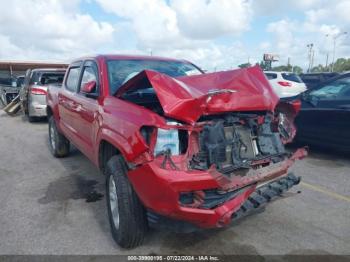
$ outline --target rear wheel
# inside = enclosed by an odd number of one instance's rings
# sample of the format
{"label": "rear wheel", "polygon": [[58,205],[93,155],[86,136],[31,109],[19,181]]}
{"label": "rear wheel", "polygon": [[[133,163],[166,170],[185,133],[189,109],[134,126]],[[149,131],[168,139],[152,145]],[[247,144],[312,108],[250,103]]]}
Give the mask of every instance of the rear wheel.
{"label": "rear wheel", "polygon": [[28,95],[26,95],[26,99],[22,101],[21,105],[24,113],[27,118],[29,122],[34,122],[36,119],[34,117],[30,116],[29,107],[28,109],[29,102],[28,97],[29,99]]}
{"label": "rear wheel", "polygon": [[64,157],[68,155],[69,154],[70,144],[69,140],[64,137],[64,135],[60,134],[57,129],[55,121],[53,116],[52,115],[49,119],[49,145],[51,153],[56,157]]}
{"label": "rear wheel", "polygon": [[26,111],[25,111],[27,115],[28,120],[31,124],[32,123],[37,121],[37,117],[33,116],[31,116],[29,108],[29,100],[27,100],[26,107]]}
{"label": "rear wheel", "polygon": [[127,177],[127,168],[122,156],[113,156],[108,162],[105,170],[106,178],[106,195],[108,214],[113,239],[117,242],[117,244],[124,248],[132,248],[141,244],[144,238],[145,233],[147,229],[147,225],[145,213],[145,210],[132,187]]}
{"label": "rear wheel", "polygon": [[28,117],[28,121],[31,123],[35,122],[37,120],[36,117],[33,117],[29,115],[29,112],[27,116]]}
{"label": "rear wheel", "polygon": [[28,115],[28,111],[27,106],[26,107],[24,100],[22,103],[22,109],[25,115]]}

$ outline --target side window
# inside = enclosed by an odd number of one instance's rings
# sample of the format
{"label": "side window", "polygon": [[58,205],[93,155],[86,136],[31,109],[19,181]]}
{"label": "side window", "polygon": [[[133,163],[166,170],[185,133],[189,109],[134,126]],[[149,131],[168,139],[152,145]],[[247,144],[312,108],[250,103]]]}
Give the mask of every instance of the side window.
{"label": "side window", "polygon": [[29,83],[30,85],[37,84],[39,76],[39,73],[37,72],[31,72],[30,79]]}
{"label": "side window", "polygon": [[277,78],[277,74],[271,73],[265,73],[265,74],[268,79],[268,80],[275,79]]}
{"label": "side window", "polygon": [[[98,83],[97,76],[96,78],[96,73],[93,67],[91,66],[85,66],[83,69],[83,73],[81,82],[80,87],[80,91],[84,85],[85,84],[88,82],[92,81],[96,81],[96,83]],[[92,93],[97,93],[97,90],[96,90]]]}
{"label": "side window", "polygon": [[282,78],[288,81],[294,81],[292,82],[302,83],[302,82],[301,78],[297,75],[293,73],[282,73],[281,76],[282,74]]}
{"label": "side window", "polygon": [[79,73],[80,68],[78,67],[73,67],[69,69],[68,75],[66,80],[66,84],[65,84],[67,89],[73,92],[76,92],[77,90],[78,85]]}
{"label": "side window", "polygon": [[342,99],[350,99],[350,78],[345,78],[347,79],[344,79],[343,83],[344,85],[337,98]]}
{"label": "side window", "polygon": [[346,99],[350,98],[350,78],[343,78],[330,83],[317,90],[310,92],[310,95],[319,99]]}

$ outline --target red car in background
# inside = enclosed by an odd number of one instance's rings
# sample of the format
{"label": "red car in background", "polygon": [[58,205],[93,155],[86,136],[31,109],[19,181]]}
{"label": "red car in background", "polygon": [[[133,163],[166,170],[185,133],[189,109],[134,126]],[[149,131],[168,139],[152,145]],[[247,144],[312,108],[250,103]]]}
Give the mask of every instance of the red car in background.
{"label": "red car in background", "polygon": [[61,88],[50,87],[47,94],[50,148],[55,157],[65,157],[69,152],[70,141],[101,169],[106,178],[106,194],[108,213],[113,238],[122,247],[131,248],[140,244],[148,226],[166,226],[178,231],[190,232],[199,228],[223,227],[264,205],[272,199],[300,182],[300,178],[287,171],[295,160],[303,158],[307,152],[302,148],[291,154],[285,150],[284,145],[292,140],[295,134],[293,120],[300,107],[299,100],[281,104],[259,67],[205,74],[197,67],[187,61],[154,57],[110,55],[102,55],[78,59],[69,66]]}

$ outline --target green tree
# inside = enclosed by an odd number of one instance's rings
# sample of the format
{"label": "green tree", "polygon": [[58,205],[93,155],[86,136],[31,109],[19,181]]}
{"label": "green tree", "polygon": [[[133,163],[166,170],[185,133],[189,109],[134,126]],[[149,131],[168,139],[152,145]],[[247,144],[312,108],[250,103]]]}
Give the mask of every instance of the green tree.
{"label": "green tree", "polygon": [[[340,72],[349,71],[350,69],[350,59],[342,58],[338,58],[334,64],[333,72]],[[327,67],[320,64],[311,69],[311,72],[331,72],[332,70],[332,66],[333,64],[328,65]]]}
{"label": "green tree", "polygon": [[279,66],[273,67],[272,70],[275,71],[292,71],[292,66],[290,65],[281,65]]}
{"label": "green tree", "polygon": [[260,63],[256,63],[256,65],[260,66],[262,70],[269,70],[270,69],[268,63],[267,63],[264,61],[260,61]]}
{"label": "green tree", "polygon": [[272,68],[273,71],[282,71],[293,72],[297,74],[299,74],[303,72],[303,71],[301,67],[296,65],[292,66],[291,64],[287,65],[282,65],[275,67]]}
{"label": "green tree", "polygon": [[[269,67],[268,63],[264,61],[260,61],[260,63],[257,63],[255,64],[260,66],[262,70],[283,71],[293,72],[299,74],[303,72],[302,68],[301,67],[296,65],[292,66],[291,64],[287,65],[282,65],[270,68]],[[237,66],[240,68],[244,68],[249,67],[252,65],[249,63],[244,63]]]}
{"label": "green tree", "polygon": [[309,71],[314,72],[325,72],[329,71],[329,68],[324,66],[320,64],[319,65],[314,67]]}
{"label": "green tree", "polygon": [[293,65],[292,71],[297,74],[301,74],[303,71],[303,69],[299,66],[295,65],[294,67]]}
{"label": "green tree", "polygon": [[246,68],[252,66],[250,63],[244,63],[237,66],[240,68]]}
{"label": "green tree", "polygon": [[[338,72],[349,71],[350,69],[350,59],[343,58],[339,58],[339,60],[338,58],[334,64],[334,68],[333,70],[334,72]],[[332,65],[329,66],[332,67]]]}

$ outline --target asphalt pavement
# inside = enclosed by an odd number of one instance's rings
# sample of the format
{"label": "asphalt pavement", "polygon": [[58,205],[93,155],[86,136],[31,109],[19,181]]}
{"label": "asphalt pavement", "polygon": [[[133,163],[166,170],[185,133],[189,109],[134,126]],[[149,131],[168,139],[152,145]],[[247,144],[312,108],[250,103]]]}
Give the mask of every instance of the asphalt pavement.
{"label": "asphalt pavement", "polygon": [[236,225],[223,229],[207,230],[189,234],[175,234],[171,232],[150,230],[143,245],[132,250],[123,250],[115,244],[110,234],[104,195],[104,177],[78,150],[72,149],[70,156],[63,159],[57,159],[51,156],[48,147],[47,122],[43,121],[31,124],[22,116],[10,117],[1,110],[0,117],[0,254],[144,254],[244,254],[257,255],[278,254],[282,255],[295,254],[350,254],[350,155],[312,149],[308,158],[295,164],[294,173],[302,177],[302,183],[294,187],[280,199],[268,205],[265,211],[246,218]]}

